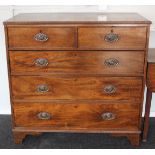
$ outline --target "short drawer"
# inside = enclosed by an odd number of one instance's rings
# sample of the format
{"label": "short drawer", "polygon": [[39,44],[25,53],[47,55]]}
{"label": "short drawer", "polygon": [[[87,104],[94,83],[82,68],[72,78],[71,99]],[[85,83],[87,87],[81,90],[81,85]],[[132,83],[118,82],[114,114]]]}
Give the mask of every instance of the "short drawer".
{"label": "short drawer", "polygon": [[140,49],[144,49],[146,46],[146,27],[119,27],[115,26],[117,27],[95,27],[97,28],[90,27],[84,28],[86,27],[82,27],[78,29],[78,43],[79,48],[88,49],[111,49],[115,50],[122,49],[128,49],[133,50]]}
{"label": "short drawer", "polygon": [[11,70],[11,74],[18,74],[23,73],[36,75],[39,74],[55,74],[60,73],[65,74],[63,73],[72,74],[91,74],[114,75],[118,75],[141,76],[143,75],[144,61],[144,52],[140,51],[135,52],[129,51],[119,51],[115,52],[111,51],[93,51],[89,52],[85,51],[69,51],[65,52],[57,51],[52,51],[48,52],[44,51],[41,52],[37,51],[33,52],[33,51],[26,52],[22,51],[11,51],[9,52],[10,58]]}
{"label": "short drawer", "polygon": [[126,130],[130,131],[134,130],[138,130],[139,110],[138,104],[135,104],[120,102],[113,101],[113,105],[112,103],[92,103],[94,104],[86,103],[63,103],[65,104],[57,103],[24,103],[22,102],[14,103],[13,111],[14,111],[15,126],[18,127],[50,127],[51,130],[56,130],[54,129],[60,130],[64,129],[65,130],[85,130],[89,131],[98,130],[102,131],[106,130],[110,131],[110,129],[113,130]]}
{"label": "short drawer", "polygon": [[73,49],[75,46],[75,29],[72,27],[54,27],[40,26],[36,27],[32,25],[32,27],[9,27],[8,30],[8,43],[9,49],[13,49],[20,50],[18,49],[31,50],[37,49],[38,50],[45,49],[43,50],[56,49]]}
{"label": "short drawer", "polygon": [[41,100],[46,99],[61,100],[65,99],[74,100],[81,100],[85,99],[98,100],[111,100],[115,99],[120,100],[138,100],[141,98],[142,80],[141,78],[131,77],[78,77],[74,77],[66,76],[62,77],[58,76],[54,77],[55,76],[13,76],[11,77],[12,83],[12,87],[13,99],[24,99],[37,100],[37,99]]}

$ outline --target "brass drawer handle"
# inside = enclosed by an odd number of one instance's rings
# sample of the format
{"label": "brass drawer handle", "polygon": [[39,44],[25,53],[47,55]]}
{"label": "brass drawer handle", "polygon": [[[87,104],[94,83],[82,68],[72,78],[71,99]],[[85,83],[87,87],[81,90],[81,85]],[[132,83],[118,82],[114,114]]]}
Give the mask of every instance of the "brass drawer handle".
{"label": "brass drawer handle", "polygon": [[118,41],[120,38],[118,34],[113,33],[113,30],[111,30],[111,32],[105,35],[104,40],[107,42],[112,43]]}
{"label": "brass drawer handle", "polygon": [[41,120],[47,120],[51,119],[51,114],[50,114],[47,112],[41,112],[39,113],[38,113],[37,117]]}
{"label": "brass drawer handle", "polygon": [[44,67],[48,65],[48,60],[45,58],[39,58],[35,60],[35,65],[40,67]]}
{"label": "brass drawer handle", "polygon": [[116,87],[113,85],[108,85],[104,87],[104,92],[108,94],[111,94],[116,92]]}
{"label": "brass drawer handle", "polygon": [[37,41],[42,42],[46,42],[48,40],[48,36],[46,34],[39,32],[41,33],[36,33],[38,34],[34,35],[34,39]]}
{"label": "brass drawer handle", "polygon": [[117,66],[119,63],[119,61],[117,59],[113,58],[108,58],[110,59],[106,59],[104,63],[106,66],[111,67]]}
{"label": "brass drawer handle", "polygon": [[106,113],[102,113],[101,116],[103,120],[112,120],[116,118],[116,115],[110,112],[104,112]]}
{"label": "brass drawer handle", "polygon": [[47,85],[43,84],[39,85],[38,85],[36,90],[38,91],[36,92],[44,93],[49,91],[49,89]]}

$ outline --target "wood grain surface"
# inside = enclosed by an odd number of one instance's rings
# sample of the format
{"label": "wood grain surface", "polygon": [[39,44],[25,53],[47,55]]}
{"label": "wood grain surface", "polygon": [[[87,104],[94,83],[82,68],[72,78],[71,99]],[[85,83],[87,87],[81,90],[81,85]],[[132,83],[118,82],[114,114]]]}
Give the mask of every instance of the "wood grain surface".
{"label": "wood grain surface", "polygon": [[[115,77],[62,77],[40,76],[13,76],[11,77],[12,81],[12,88],[13,99],[28,99],[33,100],[40,99],[38,100],[51,99],[57,99],[55,100],[64,99],[68,99],[72,100],[81,99],[86,99],[111,100],[133,100],[131,99],[137,100],[141,98],[141,92],[140,94],[142,87],[142,79],[140,78],[135,78],[121,77],[123,78]],[[48,92],[37,92],[37,90],[38,86],[43,84],[45,85],[49,88]],[[114,93],[109,93],[105,92],[105,88],[109,86],[110,85],[112,85],[116,89]]]}
{"label": "wood grain surface", "polygon": [[[126,135],[132,144],[138,146],[140,141],[142,110],[144,90],[146,75],[147,54],[149,38],[149,31],[151,22],[143,17],[135,13],[38,13],[31,13],[29,14],[20,14],[4,22],[6,38],[7,56],[10,90],[10,94],[12,114],[13,131],[15,143],[21,143],[24,138],[29,134],[39,134],[43,132],[92,132],[113,133],[119,136]],[[40,36],[41,41],[36,40],[36,34]],[[39,62],[45,66],[38,65],[38,59],[44,59]],[[110,120],[105,120],[106,116],[114,118]],[[50,115],[49,119],[43,119]]]}
{"label": "wood grain surface", "polygon": [[[32,49],[39,49],[37,50],[46,49],[70,49],[74,48],[75,44],[75,28],[71,27],[48,27],[40,26],[38,27],[19,27],[21,28],[14,27],[8,28],[8,44],[10,49],[27,49],[25,50]],[[42,33],[46,35],[47,35],[48,39],[47,41],[36,41],[34,38],[35,35],[39,33]]]}
{"label": "wood grain surface", "polygon": [[[119,51],[115,52],[111,51],[93,51],[89,52],[85,51],[66,51],[63,52],[59,51],[52,51],[48,52],[44,51],[38,52],[40,51],[30,51],[26,52],[22,51],[17,52],[15,51],[9,51],[10,57],[11,75],[30,74],[35,74],[39,75],[43,73],[46,74],[94,74],[111,75],[115,76],[119,75],[138,76],[142,76],[143,74],[144,52],[142,51],[133,52],[131,51]],[[41,58],[42,59],[46,59],[48,62],[48,64],[44,66],[39,66],[35,64],[36,60]],[[114,59],[118,61],[118,64],[109,66],[104,62],[109,61],[109,59]]]}
{"label": "wood grain surface", "polygon": [[[91,27],[87,28],[79,28],[78,31],[78,36],[79,48],[86,49],[88,48],[93,49],[119,49],[117,50],[124,49],[135,49],[133,50],[140,49],[144,49],[146,46],[146,28],[144,27],[98,27],[94,28]],[[117,41],[113,42],[109,42],[105,41],[105,36],[110,33],[111,33],[111,30],[113,34],[117,34],[119,37],[119,39]]]}
{"label": "wood grain surface", "polygon": [[[128,130],[137,130],[138,128],[138,117],[139,113],[138,108],[138,104],[125,103],[121,102],[114,101],[114,103],[109,103],[105,104],[99,103],[90,104],[86,103],[78,104],[80,103],[59,104],[51,103],[17,103],[14,104],[14,109],[15,123],[17,127],[50,127],[52,131],[52,129],[58,129],[58,130],[62,129],[66,129],[93,130],[104,130],[108,129],[113,130],[119,129]],[[38,115],[38,113],[42,112],[48,112],[51,116],[52,117],[48,120],[39,120]],[[101,115],[106,112],[110,112],[114,114],[115,115],[115,119],[111,120],[103,120]]]}

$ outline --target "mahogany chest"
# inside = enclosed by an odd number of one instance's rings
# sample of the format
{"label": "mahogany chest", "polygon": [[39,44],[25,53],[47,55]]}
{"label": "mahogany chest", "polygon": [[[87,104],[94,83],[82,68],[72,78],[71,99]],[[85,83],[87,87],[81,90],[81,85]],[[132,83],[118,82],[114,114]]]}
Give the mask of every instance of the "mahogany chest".
{"label": "mahogany chest", "polygon": [[151,22],[135,13],[47,13],[29,14],[20,14],[4,22],[6,37],[7,54],[10,88],[10,92],[12,111],[13,131],[15,143],[21,143],[25,136],[30,134],[34,135],[46,132],[83,132],[110,133],[116,136],[127,136],[133,145],[139,145],[141,130],[141,123],[143,99],[145,80],[147,51],[148,49],[149,31]]}

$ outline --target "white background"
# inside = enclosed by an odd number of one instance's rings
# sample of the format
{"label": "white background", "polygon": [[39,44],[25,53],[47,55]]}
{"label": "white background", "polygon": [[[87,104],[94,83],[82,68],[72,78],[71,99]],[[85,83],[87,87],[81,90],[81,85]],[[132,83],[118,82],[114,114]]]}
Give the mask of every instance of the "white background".
{"label": "white background", "polygon": [[[92,5],[78,6],[72,5],[66,6],[62,5],[40,6],[31,6],[33,5],[26,6],[12,5],[4,6],[0,6],[0,114],[10,114],[11,112],[10,108],[9,91],[8,82],[7,71],[6,60],[5,39],[4,34],[3,21],[19,13],[28,12],[137,12],[149,19],[153,22],[152,27],[151,25],[150,43],[149,47],[155,47],[155,5],[153,6],[146,5],[140,6],[141,5],[133,6],[128,6],[126,5],[122,6],[102,5],[102,3],[98,3],[101,5]],[[151,112],[151,116],[155,116],[155,104],[153,106],[153,103],[155,103],[155,94],[153,96]]]}

